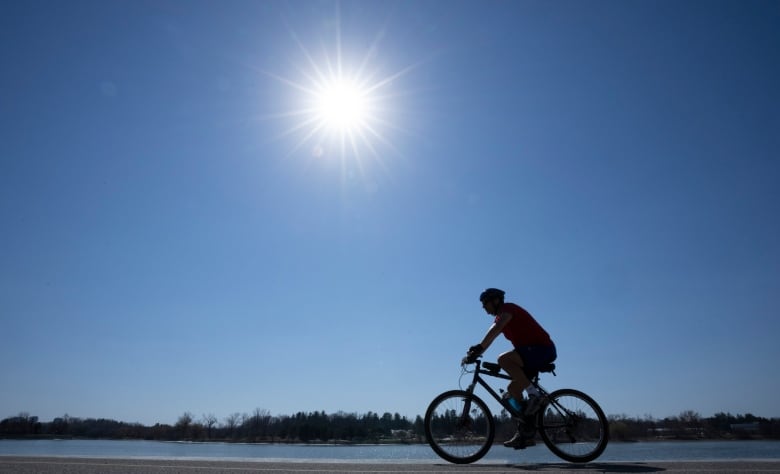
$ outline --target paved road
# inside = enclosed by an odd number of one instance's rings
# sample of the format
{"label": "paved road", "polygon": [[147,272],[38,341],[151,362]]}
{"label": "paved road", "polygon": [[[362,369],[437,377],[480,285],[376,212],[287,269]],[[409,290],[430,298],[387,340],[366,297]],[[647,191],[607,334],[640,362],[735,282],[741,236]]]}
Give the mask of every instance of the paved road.
{"label": "paved road", "polygon": [[780,473],[780,461],[687,462],[598,462],[581,465],[562,463],[528,464],[502,464],[480,463],[469,465],[456,465],[444,463],[417,464],[407,463],[374,464],[364,463],[267,462],[180,460],[61,458],[0,456],[0,473],[29,474],[99,474],[140,473],[163,474],[183,473],[187,474],[206,473],[245,474],[254,473],[290,474],[333,473],[448,473],[473,472],[483,474],[537,472],[547,473],[564,472],[584,474],[597,473],[709,473],[721,474],[730,473]]}

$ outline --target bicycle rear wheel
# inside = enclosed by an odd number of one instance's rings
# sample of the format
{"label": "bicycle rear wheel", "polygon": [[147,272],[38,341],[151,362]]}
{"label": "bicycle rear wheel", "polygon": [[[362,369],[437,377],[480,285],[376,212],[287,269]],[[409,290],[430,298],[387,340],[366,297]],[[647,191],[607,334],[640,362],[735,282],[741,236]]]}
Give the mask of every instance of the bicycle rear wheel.
{"label": "bicycle rear wheel", "polygon": [[424,421],[424,428],[428,442],[436,454],[449,462],[463,464],[475,462],[484,456],[491,447],[495,434],[494,420],[486,404],[480,399],[471,393],[460,390],[453,390],[441,394],[432,401],[427,410]]}
{"label": "bicycle rear wheel", "polygon": [[541,408],[537,416],[537,424],[542,439],[549,449],[557,456],[569,462],[583,463],[592,461],[602,454],[607,445],[609,436],[608,427],[608,422],[601,408],[592,398],[582,392],[571,389],[561,389],[550,394],[548,399]]}

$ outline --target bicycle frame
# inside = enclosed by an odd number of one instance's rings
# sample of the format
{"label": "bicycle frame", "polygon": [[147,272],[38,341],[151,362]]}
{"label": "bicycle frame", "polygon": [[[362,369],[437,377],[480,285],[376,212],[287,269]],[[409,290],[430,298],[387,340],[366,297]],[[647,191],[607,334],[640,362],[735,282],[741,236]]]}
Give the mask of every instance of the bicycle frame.
{"label": "bicycle frame", "polygon": [[[501,368],[496,364],[487,362],[483,363],[481,360],[477,360],[472,381],[465,390],[471,394],[473,394],[477,384],[481,385],[496,401],[514,417],[520,417],[522,413],[518,413],[509,403],[507,399],[502,398],[480,375],[484,375],[512,381],[512,378],[507,374],[500,372]],[[548,397],[549,393],[540,386],[538,382],[538,373],[535,376],[528,378],[532,385],[541,392],[541,396]],[[470,401],[468,401],[464,412],[468,413],[470,406]],[[490,369],[483,368],[483,365],[490,366]]]}

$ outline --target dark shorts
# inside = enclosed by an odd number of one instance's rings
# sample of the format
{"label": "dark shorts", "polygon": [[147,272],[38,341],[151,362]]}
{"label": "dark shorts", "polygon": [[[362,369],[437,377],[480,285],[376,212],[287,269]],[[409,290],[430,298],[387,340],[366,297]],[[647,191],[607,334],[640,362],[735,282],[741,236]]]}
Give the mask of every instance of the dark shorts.
{"label": "dark shorts", "polygon": [[538,371],[539,368],[554,361],[557,357],[557,352],[555,346],[540,346],[516,346],[515,350],[519,353],[523,360],[526,371]]}

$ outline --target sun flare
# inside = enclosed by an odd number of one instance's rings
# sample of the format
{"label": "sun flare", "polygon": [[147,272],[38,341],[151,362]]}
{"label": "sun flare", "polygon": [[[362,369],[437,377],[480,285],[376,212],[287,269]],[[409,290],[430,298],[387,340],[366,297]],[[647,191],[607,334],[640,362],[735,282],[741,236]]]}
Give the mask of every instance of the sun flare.
{"label": "sun flare", "polygon": [[411,65],[389,73],[384,69],[385,57],[380,54],[379,44],[384,35],[381,29],[363,52],[355,51],[356,45],[349,45],[350,55],[345,52],[340,30],[337,31],[335,44],[329,47],[324,42],[322,50],[315,53],[304,45],[292,28],[290,34],[297,44],[300,54],[290,54],[292,70],[284,74],[267,71],[262,72],[286,86],[281,97],[288,101],[287,109],[268,117],[283,120],[288,127],[279,134],[278,139],[290,138],[295,142],[287,156],[309,153],[309,157],[326,160],[333,159],[340,164],[344,176],[367,175],[374,164],[386,171],[388,159],[401,155],[394,142],[399,133],[408,133],[400,121],[403,105],[402,77],[417,66]]}

